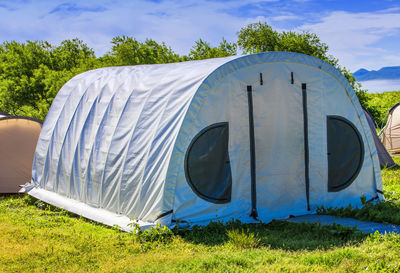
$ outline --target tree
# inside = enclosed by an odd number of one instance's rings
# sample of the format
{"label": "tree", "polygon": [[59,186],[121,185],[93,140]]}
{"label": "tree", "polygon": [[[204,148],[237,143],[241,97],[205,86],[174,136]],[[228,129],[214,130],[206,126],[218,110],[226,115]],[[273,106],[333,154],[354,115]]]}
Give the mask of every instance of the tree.
{"label": "tree", "polygon": [[272,27],[265,23],[260,22],[256,23],[250,24],[242,28],[238,33],[238,44],[245,54],[251,54],[269,51],[278,51],[279,36],[278,32],[273,30]]}
{"label": "tree", "polygon": [[83,42],[77,39],[63,41],[60,46],[54,47],[49,42],[35,41],[27,41],[27,43],[7,42],[0,45],[0,110],[11,114],[31,116],[43,120],[56,94],[63,84],[73,76],[96,66],[96,58],[93,51],[86,46]]}
{"label": "tree", "polygon": [[181,57],[177,54],[173,52],[171,48],[166,46],[164,42],[160,44],[151,39],[146,39],[144,43],[142,43],[131,37],[125,36],[118,36],[113,38],[111,42],[113,46],[110,52],[100,59],[104,66],[115,65],[119,66],[122,65],[154,64],[177,62],[181,61]]}
{"label": "tree", "polygon": [[96,58],[93,50],[87,46],[84,42],[78,39],[73,39],[71,40],[66,40],[62,41],[60,45],[56,47],[52,47],[49,53],[50,53],[51,64],[49,68],[56,71],[68,70],[72,70],[78,67],[86,67],[90,69],[94,66],[96,62]]}
{"label": "tree", "polygon": [[250,54],[268,51],[286,51],[302,53],[319,58],[336,66],[338,61],[328,54],[328,46],[324,43],[322,43],[317,35],[309,32],[296,33],[291,31],[287,32],[284,31],[280,33],[272,29],[273,28],[266,23],[257,22],[249,25],[241,29],[238,33],[238,44],[243,51]]}
{"label": "tree", "polygon": [[195,42],[195,44],[192,48],[188,56],[189,61],[190,60],[199,60],[213,58],[232,56],[237,54],[237,45],[234,43],[229,43],[223,38],[221,42],[218,47],[213,47],[208,43],[205,41],[201,39]]}
{"label": "tree", "polygon": [[273,28],[266,23],[257,22],[257,23],[250,24],[238,31],[238,44],[244,53],[256,53],[268,51],[288,51],[306,54],[320,59],[325,61],[336,67],[340,71],[342,72],[354,89],[362,105],[365,105],[367,100],[366,92],[360,88],[360,84],[356,82],[354,76],[344,67],[340,66],[338,60],[332,56],[328,54],[328,45],[322,42],[316,34],[308,32],[303,32],[299,33],[291,31],[287,32],[278,32],[272,29]]}

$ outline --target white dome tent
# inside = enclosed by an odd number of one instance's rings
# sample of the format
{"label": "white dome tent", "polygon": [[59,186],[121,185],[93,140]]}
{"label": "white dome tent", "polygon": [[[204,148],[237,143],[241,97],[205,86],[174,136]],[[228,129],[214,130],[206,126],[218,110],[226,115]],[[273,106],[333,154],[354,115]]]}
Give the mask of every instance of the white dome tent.
{"label": "white dome tent", "polygon": [[368,124],[354,91],[341,73],[330,65],[318,59],[301,54],[284,52],[269,52],[258,54],[180,63],[103,68],[81,74],[69,81],[58,93],[44,123],[36,150],[32,182],[25,187],[32,196],[88,218],[109,225],[118,225],[127,231],[133,219],[138,219],[141,226],[158,223],[172,227],[175,222],[186,222],[190,224],[205,224],[212,220],[228,221],[233,218],[246,222],[265,221],[316,212],[317,206],[361,206],[360,196],[383,199],[379,162]]}

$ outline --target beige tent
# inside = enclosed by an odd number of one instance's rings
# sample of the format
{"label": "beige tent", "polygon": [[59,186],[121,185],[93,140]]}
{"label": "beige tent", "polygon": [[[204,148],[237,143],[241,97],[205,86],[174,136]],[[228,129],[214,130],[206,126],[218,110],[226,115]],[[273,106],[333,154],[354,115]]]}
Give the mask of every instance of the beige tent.
{"label": "beige tent", "polygon": [[42,125],[40,121],[31,118],[11,116],[6,114],[0,113],[0,186],[0,193],[17,193],[19,189],[19,185],[24,184],[31,180],[31,173],[35,149]]}
{"label": "beige tent", "polygon": [[398,107],[400,103],[398,103],[390,109],[388,115],[387,122],[383,129],[382,130],[381,135],[381,139],[383,144],[389,153],[393,154],[398,153],[400,153],[400,107]]}

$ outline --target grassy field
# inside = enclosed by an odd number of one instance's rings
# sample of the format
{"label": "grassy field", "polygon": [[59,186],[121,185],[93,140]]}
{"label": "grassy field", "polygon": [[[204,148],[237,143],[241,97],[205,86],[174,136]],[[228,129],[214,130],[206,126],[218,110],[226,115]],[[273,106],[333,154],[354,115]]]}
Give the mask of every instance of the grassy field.
{"label": "grassy field", "polygon": [[[356,230],[339,226],[330,227],[313,224],[297,224],[277,221],[267,224],[255,224],[247,225],[235,222],[224,225],[213,223],[206,227],[181,231],[158,228],[139,234],[126,233],[94,223],[47,205],[28,196],[0,197],[0,272],[276,272],[354,272],[358,271],[375,272],[400,272],[400,235],[364,235]],[[368,205],[367,209],[352,209],[332,210],[324,209],[327,213],[377,221],[400,224],[400,169],[383,170],[385,196],[389,199],[385,204]]]}

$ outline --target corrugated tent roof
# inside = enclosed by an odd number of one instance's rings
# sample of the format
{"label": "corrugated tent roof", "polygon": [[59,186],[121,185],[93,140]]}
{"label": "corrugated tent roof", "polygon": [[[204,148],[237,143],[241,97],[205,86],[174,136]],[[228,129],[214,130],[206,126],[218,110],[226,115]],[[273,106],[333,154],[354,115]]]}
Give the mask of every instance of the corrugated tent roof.
{"label": "corrugated tent roof", "polygon": [[[36,152],[33,175],[34,181],[47,181],[46,185],[40,186],[71,198],[78,199],[91,204],[109,208],[115,204],[121,204],[116,199],[130,200],[130,202],[140,202],[140,198],[133,200],[132,195],[145,195],[147,184],[155,180],[164,179],[173,145],[166,145],[174,142],[187,109],[193,96],[202,82],[214,69],[237,57],[230,57],[208,60],[169,64],[116,67],[98,69],[81,74],[72,79],[62,88],[54,101],[44,124]],[[121,197],[116,192],[103,192],[100,196],[91,194],[98,191],[102,184],[114,183],[117,177],[118,182],[115,186],[121,188]],[[130,183],[141,185],[140,192],[134,193],[124,186]],[[114,206],[111,210],[124,213],[124,208]],[[43,179],[44,169],[49,170],[46,179]],[[47,154],[51,154],[52,161],[46,161]],[[154,173],[155,168],[161,171]],[[147,173],[153,174],[150,178]]]}

